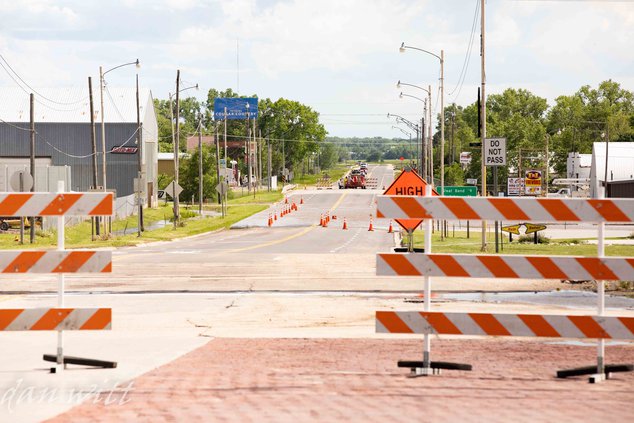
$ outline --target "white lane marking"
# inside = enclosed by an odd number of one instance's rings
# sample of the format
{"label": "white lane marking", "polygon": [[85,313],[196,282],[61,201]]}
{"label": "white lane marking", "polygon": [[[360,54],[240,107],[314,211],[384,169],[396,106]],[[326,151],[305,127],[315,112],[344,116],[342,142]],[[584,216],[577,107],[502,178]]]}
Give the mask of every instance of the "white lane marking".
{"label": "white lane marking", "polygon": [[340,246],[330,251],[330,253],[335,253],[342,249],[347,247],[357,238],[361,231],[361,228],[358,228],[355,233],[347,242]]}

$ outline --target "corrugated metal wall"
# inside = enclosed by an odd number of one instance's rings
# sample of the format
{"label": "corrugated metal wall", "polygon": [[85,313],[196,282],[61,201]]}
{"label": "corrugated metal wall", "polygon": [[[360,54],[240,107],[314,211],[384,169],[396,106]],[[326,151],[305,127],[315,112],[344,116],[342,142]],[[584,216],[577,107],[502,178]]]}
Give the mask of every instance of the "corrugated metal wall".
{"label": "corrugated metal wall", "polygon": [[[92,152],[89,123],[36,123],[36,157],[51,157],[53,166],[71,165],[72,183],[72,191],[86,191],[93,185]],[[107,187],[116,189],[118,196],[126,196],[133,193],[133,178],[137,177],[138,167],[138,161],[137,154],[108,154],[106,155],[107,169]],[[30,157],[30,133],[5,124],[0,124],[0,164],[3,157]],[[136,123],[106,123],[105,127],[106,135],[106,151],[110,151],[113,146],[136,146],[134,134],[136,129]],[[101,135],[100,126],[96,125],[96,132],[98,159],[98,184],[101,184]],[[13,125],[28,129],[28,123],[20,122]]]}

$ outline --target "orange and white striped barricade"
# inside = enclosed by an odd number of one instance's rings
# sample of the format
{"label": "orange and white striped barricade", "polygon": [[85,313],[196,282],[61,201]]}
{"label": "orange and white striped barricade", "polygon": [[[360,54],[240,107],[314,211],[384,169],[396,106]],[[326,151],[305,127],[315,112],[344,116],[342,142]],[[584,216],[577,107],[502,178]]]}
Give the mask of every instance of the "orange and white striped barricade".
{"label": "orange and white striped barricade", "polygon": [[[74,362],[70,357],[64,357],[63,348],[63,330],[110,330],[112,318],[110,308],[67,308],[64,304],[64,273],[108,273],[112,271],[112,255],[110,251],[65,251],[65,216],[108,216],[113,214],[113,194],[105,192],[92,192],[86,193],[64,192],[63,182],[59,182],[58,193],[29,192],[25,193],[0,193],[0,215],[19,216],[38,216],[57,217],[57,249],[53,251],[0,251],[0,268],[2,273],[49,273],[58,275],[58,299],[56,308],[11,309],[0,309],[0,331],[21,331],[54,330],[58,332],[57,353],[54,360],[58,365],[50,371],[55,372],[61,365]],[[97,367],[115,367],[117,363],[75,358],[76,362],[100,363]],[[51,356],[45,355],[46,360]]]}
{"label": "orange and white striped barricade", "polygon": [[[429,374],[433,367],[429,359],[429,334],[501,336],[538,336],[598,339],[597,366],[559,371],[557,377],[592,374],[591,383],[605,379],[607,371],[633,371],[634,365],[604,365],[605,339],[634,339],[634,317],[605,317],[604,281],[613,280],[634,281],[634,257],[604,257],[604,223],[630,223],[634,221],[634,199],[550,199],[546,198],[452,197],[378,196],[377,201],[377,216],[398,219],[424,219],[428,226],[432,219],[503,220],[554,222],[598,222],[598,252],[596,257],[553,256],[532,256],[445,254],[433,254],[431,250],[431,231],[425,231],[425,254],[377,254],[377,275],[423,276],[425,280],[425,308],[423,312],[376,312],[377,333],[425,333],[425,352],[422,369],[416,369],[417,374]],[[448,313],[431,312],[429,305],[431,290],[431,279],[435,276],[465,278],[491,278],[587,280],[597,280],[597,316],[559,316],[508,314]]]}

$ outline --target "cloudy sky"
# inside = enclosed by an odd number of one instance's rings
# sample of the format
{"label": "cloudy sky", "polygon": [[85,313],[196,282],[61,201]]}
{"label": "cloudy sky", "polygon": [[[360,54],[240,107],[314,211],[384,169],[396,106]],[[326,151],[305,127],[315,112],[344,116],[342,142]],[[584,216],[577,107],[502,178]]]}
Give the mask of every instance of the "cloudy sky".
{"label": "cloudy sky", "polygon": [[[411,98],[399,99],[396,81],[432,87],[432,108],[438,113],[439,61],[433,56],[413,50],[399,53],[401,43],[445,55],[445,103],[469,104],[475,100],[480,78],[479,13],[475,16],[477,0],[108,0],[49,1],[45,0],[0,0],[3,18],[0,27],[0,53],[23,80],[34,87],[85,86],[90,75],[97,79],[100,64],[106,69],[140,58],[142,66],[139,72],[141,84],[151,89],[155,98],[164,98],[175,89],[176,70],[180,68],[183,85],[200,84],[200,92],[187,91],[205,100],[208,88],[227,89],[274,99],[282,97],[299,101],[317,110],[331,136],[403,136],[385,115],[392,112],[413,120],[420,117],[423,103]],[[498,93],[507,87],[526,88],[552,102],[557,95],[573,93],[584,84],[594,86],[609,78],[634,91],[634,1],[581,1],[489,0],[486,5],[487,93]],[[136,69],[131,66],[107,74],[110,86],[133,86]],[[460,77],[474,26],[474,15],[476,19],[471,56],[462,82]],[[0,86],[16,86],[15,82],[0,68]],[[402,90],[407,94],[422,97],[427,94],[414,88]]]}

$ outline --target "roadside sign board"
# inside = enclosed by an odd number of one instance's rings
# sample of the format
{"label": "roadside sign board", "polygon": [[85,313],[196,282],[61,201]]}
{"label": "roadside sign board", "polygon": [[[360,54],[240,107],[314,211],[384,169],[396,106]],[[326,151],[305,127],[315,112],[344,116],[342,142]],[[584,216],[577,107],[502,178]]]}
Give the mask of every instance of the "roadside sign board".
{"label": "roadside sign board", "polygon": [[466,184],[469,185],[476,185],[478,184],[478,180],[474,178],[470,178],[466,179]]}
{"label": "roadside sign board", "polygon": [[248,115],[250,120],[258,117],[258,98],[215,98],[214,103],[214,120],[222,120],[226,118],[229,120],[246,120]]}
{"label": "roadside sign board", "polygon": [[180,195],[180,194],[183,190],[183,188],[174,181],[173,181],[165,188],[165,192],[171,196],[173,199],[176,196]]}
{"label": "roadside sign board", "polygon": [[511,225],[502,227],[501,230],[505,232],[508,232],[512,234],[520,235],[520,226],[521,228],[522,224],[517,224],[515,225]]}
{"label": "roadside sign board", "polygon": [[29,172],[25,170],[17,171],[12,174],[9,180],[12,189],[17,192],[25,192],[30,191],[33,186],[34,181],[33,178]]}
{"label": "roadside sign board", "polygon": [[547,229],[547,226],[543,224],[538,224],[524,223],[525,227],[526,227],[525,234],[528,234],[536,232]]}
{"label": "roadside sign board", "polygon": [[521,195],[524,190],[524,178],[518,178],[520,177],[516,178],[507,178],[507,190],[508,196],[517,196]]}
{"label": "roadside sign board", "polygon": [[461,164],[466,165],[470,164],[472,159],[471,152],[461,152],[460,155],[460,162]]}
{"label": "roadside sign board", "polygon": [[[407,195],[424,196],[427,185],[426,181],[414,170],[408,170],[404,169],[389,187],[385,190],[384,195]],[[396,222],[407,231],[413,231],[422,223],[422,219],[395,219]],[[438,194],[434,189],[431,194],[437,196]]]}
{"label": "roadside sign board", "polygon": [[477,187],[473,186],[445,186],[443,192],[442,188],[439,188],[439,194],[446,196],[466,196],[473,197],[477,196]]}
{"label": "roadside sign board", "polygon": [[525,195],[532,195],[536,196],[541,195],[542,174],[541,170],[532,169],[525,172],[525,183],[524,181],[525,189]]}
{"label": "roadside sign board", "polygon": [[485,138],[484,151],[485,166],[506,166],[506,138]]}
{"label": "roadside sign board", "polygon": [[216,191],[222,196],[224,196],[226,194],[227,190],[228,187],[226,182],[223,181],[216,185]]}

